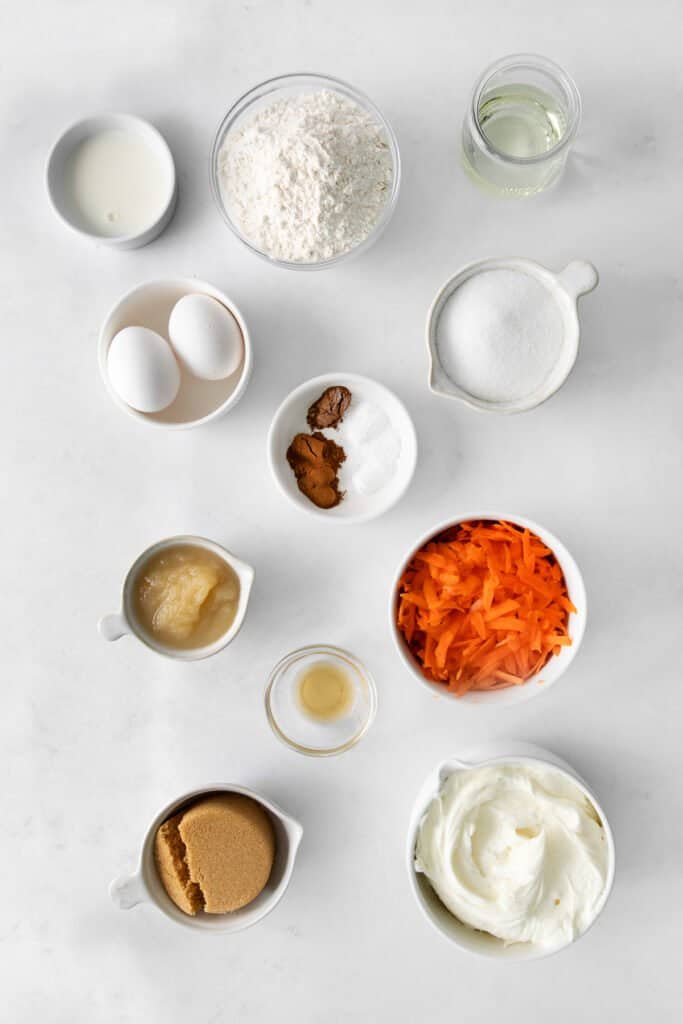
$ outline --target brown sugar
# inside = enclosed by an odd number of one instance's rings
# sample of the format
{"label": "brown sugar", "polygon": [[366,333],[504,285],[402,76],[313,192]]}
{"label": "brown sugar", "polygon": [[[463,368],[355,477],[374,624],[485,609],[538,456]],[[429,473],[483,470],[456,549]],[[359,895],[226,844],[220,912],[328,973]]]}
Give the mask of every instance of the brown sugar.
{"label": "brown sugar", "polygon": [[204,897],[198,885],[190,879],[186,856],[185,845],[179,834],[178,826],[183,814],[178,814],[165,821],[159,828],[155,836],[154,853],[157,869],[163,885],[173,902],[187,914],[194,915],[204,907]]}
{"label": "brown sugar", "polygon": [[173,816],[160,826],[155,837],[155,859],[160,878],[170,898],[185,914],[194,915],[200,910],[214,914],[227,913],[241,908],[252,902],[266,886],[271,872],[275,853],[275,837],[270,816],[260,804],[248,797],[237,793],[216,793],[200,799],[185,810]]}
{"label": "brown sugar", "polygon": [[339,487],[339,469],[346,457],[343,448],[317,431],[312,434],[299,433],[293,439],[286,453],[287,460],[295,475],[300,491],[319,508],[327,509],[337,506],[344,496]]}

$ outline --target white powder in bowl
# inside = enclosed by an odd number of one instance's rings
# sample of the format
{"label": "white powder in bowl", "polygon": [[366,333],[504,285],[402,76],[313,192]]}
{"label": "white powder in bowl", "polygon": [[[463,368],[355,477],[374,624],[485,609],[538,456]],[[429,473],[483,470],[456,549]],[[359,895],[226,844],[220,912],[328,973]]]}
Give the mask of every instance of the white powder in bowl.
{"label": "white powder in bowl", "polygon": [[332,90],[322,90],[289,97],[264,106],[227,134],[218,155],[219,188],[228,213],[244,237],[268,256],[291,262],[319,262],[347,252],[365,240],[377,224],[391,191],[394,170],[391,152],[385,130],[364,108]]}
{"label": "white powder in bowl", "polygon": [[522,399],[537,392],[545,383],[556,366],[563,346],[564,326],[561,313],[554,298],[544,286],[532,276],[520,271],[501,269],[485,271],[474,275],[457,288],[446,301],[436,324],[436,345],[443,370],[461,389],[476,398],[490,402],[508,402]]}
{"label": "white powder in bowl", "polygon": [[343,487],[362,495],[374,494],[389,484],[395,475],[401,453],[401,437],[388,416],[381,408],[366,400],[358,400],[354,397],[348,411],[337,428],[326,433],[344,447],[347,458],[342,467],[340,477]]}

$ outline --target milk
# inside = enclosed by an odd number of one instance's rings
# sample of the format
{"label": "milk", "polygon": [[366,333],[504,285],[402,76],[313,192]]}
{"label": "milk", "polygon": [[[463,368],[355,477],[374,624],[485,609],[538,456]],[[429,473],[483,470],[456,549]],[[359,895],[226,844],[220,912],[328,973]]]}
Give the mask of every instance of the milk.
{"label": "milk", "polygon": [[133,132],[118,128],[102,130],[84,140],[73,150],[66,167],[65,179],[70,201],[86,229],[101,236],[120,237],[137,234],[151,226],[163,213],[169,200],[169,181],[168,172],[160,157],[142,137]]}

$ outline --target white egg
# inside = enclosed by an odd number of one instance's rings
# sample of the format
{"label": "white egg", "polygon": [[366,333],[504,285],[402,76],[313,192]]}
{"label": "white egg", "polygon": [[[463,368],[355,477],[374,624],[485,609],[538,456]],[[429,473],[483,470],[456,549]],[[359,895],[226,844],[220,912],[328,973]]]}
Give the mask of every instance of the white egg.
{"label": "white egg", "polygon": [[110,384],[120,399],[137,411],[149,413],[160,411],[172,403],[178,392],[180,384],[180,370],[172,349],[166,340],[153,330],[144,327],[130,326],[119,331],[113,338],[108,351],[107,366]]}
{"label": "white egg", "polygon": [[243,354],[243,340],[239,325],[229,310],[214,298],[204,294],[189,294],[180,299],[173,308],[169,321],[169,338],[176,355],[183,366],[196,377],[207,380],[219,380],[238,370]]}

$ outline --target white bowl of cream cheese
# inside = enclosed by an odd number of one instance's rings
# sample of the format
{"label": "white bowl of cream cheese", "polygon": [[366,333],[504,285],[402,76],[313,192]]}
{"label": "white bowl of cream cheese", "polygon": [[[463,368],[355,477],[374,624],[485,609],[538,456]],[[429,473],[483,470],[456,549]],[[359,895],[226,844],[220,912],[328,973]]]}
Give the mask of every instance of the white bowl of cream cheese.
{"label": "white bowl of cream cheese", "polygon": [[615,869],[614,839],[605,815],[592,790],[569,765],[553,753],[528,743],[509,743],[502,755],[499,748],[486,747],[441,762],[429,775],[420,790],[411,815],[406,852],[410,887],[424,915],[441,934],[465,951],[483,956],[509,960],[541,959],[566,947],[588,932],[603,910],[613,885]]}

